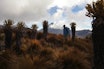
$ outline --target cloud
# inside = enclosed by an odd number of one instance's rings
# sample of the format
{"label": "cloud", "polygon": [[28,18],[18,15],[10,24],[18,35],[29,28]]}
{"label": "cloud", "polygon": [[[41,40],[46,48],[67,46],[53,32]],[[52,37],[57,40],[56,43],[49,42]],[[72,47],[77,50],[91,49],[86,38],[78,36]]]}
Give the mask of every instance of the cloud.
{"label": "cloud", "polygon": [[[56,23],[58,24],[53,24],[55,25],[51,27],[58,28],[62,28],[62,27],[64,24],[68,26],[69,27],[70,27],[70,23],[72,22],[76,22],[77,26],[77,30],[86,29],[90,29],[91,31],[91,19],[86,16],[85,15],[87,11],[85,8],[86,4],[91,3],[93,2],[91,1],[97,1],[95,0],[74,0],[76,1],[70,0],[60,0],[62,1],[58,0],[56,0],[53,2],[53,6],[58,6],[59,8],[63,8],[59,11],[61,11],[61,14],[59,12],[56,12],[56,14],[60,14],[61,15],[58,15],[54,17],[56,19]],[[78,9],[74,7],[77,6],[79,7],[77,8],[82,8],[74,12],[72,9],[74,9],[72,8]],[[64,17],[61,16],[64,14]]]}
{"label": "cloud", "polygon": [[75,22],[77,24],[76,28],[78,29],[76,30],[86,29],[90,29],[91,31],[91,19],[86,16],[85,15],[87,11],[84,7],[84,9],[77,12],[78,13],[71,12],[73,11],[69,8],[67,8],[64,13],[66,14],[66,19],[65,17],[66,21],[66,26],[68,22],[69,25],[71,22]]}
{"label": "cloud", "polygon": [[68,22],[67,25],[65,20],[60,20],[55,22],[54,23],[54,24],[50,26],[51,28],[62,29],[64,24],[65,25],[68,27],[69,27]]}
{"label": "cloud", "polygon": [[92,1],[98,1],[96,0],[54,0],[54,1],[50,6],[50,7],[55,6],[57,6],[61,8],[68,7],[72,7],[76,5],[80,5],[84,3],[92,3]]}
{"label": "cloud", "polygon": [[56,13],[52,16],[55,21],[60,20],[63,16],[62,15],[64,11],[60,9],[58,9]]}
{"label": "cloud", "polygon": [[[76,4],[78,4],[80,1],[81,0],[74,0],[76,1],[70,0],[54,0],[53,4],[50,6],[54,6],[57,5],[57,6],[62,8],[65,7],[71,7]],[[81,2],[82,2],[83,1],[81,1]]]}
{"label": "cloud", "polygon": [[35,21],[36,19],[36,21],[40,20],[40,19],[48,16],[49,14],[47,11],[48,5],[49,5],[53,2],[49,0],[40,1],[42,0],[0,0],[0,20],[8,19],[9,18],[15,20],[20,20],[31,21]]}
{"label": "cloud", "polygon": [[[85,8],[84,8],[87,3],[91,3],[93,1],[97,1],[95,0],[43,0],[45,1],[39,0],[0,0],[0,19],[1,23],[6,19],[12,19],[16,22],[21,21],[25,21],[28,26],[30,27],[32,23],[33,24],[38,24],[40,28],[41,26],[41,24],[43,20],[47,20],[50,22],[48,23],[53,22],[54,22],[53,28],[62,28],[62,27],[64,24],[68,26],[69,27],[70,27],[69,24],[74,21],[75,22],[77,23],[77,29],[82,29],[87,28],[91,29],[90,26],[91,26],[90,23],[91,20],[87,17],[85,16],[86,12],[87,12]],[[73,12],[72,9],[76,7],[74,6],[79,6],[77,7],[82,9],[77,10],[79,11]],[[54,9],[56,10],[54,11],[53,11]],[[54,8],[56,7],[56,9]]]}
{"label": "cloud", "polygon": [[[67,7],[63,9],[57,9],[57,12],[53,15],[51,20],[55,20],[53,21],[55,22],[53,26],[50,27],[54,28],[58,28],[62,29],[62,28],[64,24],[69,27],[70,27],[70,23],[72,22],[76,22],[77,26],[77,30],[86,29],[91,29],[90,21],[92,21],[87,17],[85,15],[87,11],[85,8],[79,11],[76,12],[78,13],[74,13],[71,8]],[[63,15],[64,13],[64,17]]]}

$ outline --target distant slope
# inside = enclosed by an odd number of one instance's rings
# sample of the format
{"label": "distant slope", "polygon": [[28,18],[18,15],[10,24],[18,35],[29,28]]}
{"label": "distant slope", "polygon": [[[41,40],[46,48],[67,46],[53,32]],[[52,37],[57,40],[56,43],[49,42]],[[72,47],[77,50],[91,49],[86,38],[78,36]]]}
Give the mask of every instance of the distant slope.
{"label": "distant slope", "polygon": [[77,31],[76,34],[77,37],[84,38],[90,34],[91,34],[91,31],[89,30],[79,30],[81,31]]}
{"label": "distant slope", "polygon": [[[76,32],[76,36],[80,38],[84,38],[88,35],[92,33],[91,32],[90,30],[79,30],[77,31]],[[59,34],[63,34],[63,30],[61,29],[59,29],[49,28],[48,32],[50,33]],[[42,28],[40,31],[42,32]],[[70,32],[71,34],[71,31]]]}
{"label": "distant slope", "polygon": [[49,28],[48,32],[56,34],[63,34],[63,30],[61,29],[59,29]]}
{"label": "distant slope", "polygon": [[[80,38],[84,38],[92,33],[91,32],[90,30],[79,30],[77,31],[76,32],[76,36]],[[59,34],[63,34],[63,30],[61,29],[49,28],[48,31],[50,33]],[[0,24],[0,28],[3,28],[2,24],[1,26]],[[41,30],[38,31],[42,32],[42,28]],[[26,29],[25,28],[25,30],[26,30]]]}
{"label": "distant slope", "polygon": [[[48,30],[49,33],[59,34],[63,34],[63,30],[62,29],[58,29],[50,28]],[[42,32],[44,30],[42,29],[38,31]]]}

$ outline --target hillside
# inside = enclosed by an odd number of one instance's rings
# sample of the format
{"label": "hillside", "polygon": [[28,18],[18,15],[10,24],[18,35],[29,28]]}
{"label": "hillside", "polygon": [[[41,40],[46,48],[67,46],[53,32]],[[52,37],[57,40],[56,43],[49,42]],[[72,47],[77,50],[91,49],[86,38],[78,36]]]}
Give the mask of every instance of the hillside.
{"label": "hillside", "polygon": [[76,31],[76,36],[81,37],[79,38],[84,38],[89,35],[91,35],[92,32],[89,30],[78,30],[80,31]]}
{"label": "hillside", "polygon": [[[80,38],[84,38],[92,33],[91,32],[90,30],[77,30],[76,33],[76,37]],[[63,34],[63,30],[61,29],[49,28],[48,31],[50,33],[60,35],[58,34]],[[0,28],[3,28],[2,24],[1,26],[0,24]],[[43,29],[39,30],[41,32],[44,30],[41,30]],[[70,29],[70,33],[71,35],[71,31]],[[27,29],[28,28],[24,29],[27,30]]]}
{"label": "hillside", "polygon": [[[90,34],[91,34],[91,31],[89,30],[77,30],[76,33],[76,37],[80,38],[84,38]],[[58,29],[50,28],[48,30],[49,33],[58,34],[63,34],[63,30],[62,29]],[[42,32],[42,28],[40,31]],[[71,31],[70,29],[70,33],[71,35]]]}
{"label": "hillside", "polygon": [[92,63],[92,44],[91,40],[85,39],[76,39],[74,43],[72,42],[70,38],[69,39],[68,41],[64,41],[63,36],[61,35],[49,34],[46,41],[42,37],[42,33],[38,33],[37,40],[32,40],[28,38],[26,38],[26,37],[22,39],[21,52],[20,54],[16,54],[14,47],[15,49],[15,40],[14,42],[11,49],[6,49],[8,50],[2,51],[0,53],[0,69],[91,69]]}

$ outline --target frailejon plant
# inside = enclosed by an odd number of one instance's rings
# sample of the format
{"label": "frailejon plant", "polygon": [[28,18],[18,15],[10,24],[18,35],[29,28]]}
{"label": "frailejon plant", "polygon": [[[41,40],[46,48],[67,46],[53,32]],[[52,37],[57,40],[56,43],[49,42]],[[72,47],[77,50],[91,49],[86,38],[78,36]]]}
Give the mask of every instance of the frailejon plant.
{"label": "frailejon plant", "polygon": [[45,39],[46,39],[48,32],[48,21],[44,20],[46,21],[43,21],[43,34]]}
{"label": "frailejon plant", "polygon": [[37,35],[37,28],[38,28],[36,24],[32,25],[32,30],[31,37],[32,39],[36,39]]}
{"label": "frailejon plant", "polygon": [[92,25],[92,37],[94,48],[94,62],[95,66],[93,66],[97,69],[104,69],[104,55],[103,57],[104,53],[103,54],[104,50],[104,0],[96,0],[98,1],[91,3],[93,4],[87,4],[86,8],[88,12],[87,12],[86,16],[93,18]]}
{"label": "frailejon plant", "polygon": [[23,22],[18,22],[16,32],[16,52],[19,53],[20,51],[20,47],[22,43],[21,44],[21,40],[23,36],[23,31],[22,33],[24,26],[25,28],[25,23]]}
{"label": "frailejon plant", "polygon": [[71,25],[72,37],[72,41],[76,40],[75,39],[75,35],[76,29],[76,24],[77,23],[73,22],[69,25]]}
{"label": "frailejon plant", "polygon": [[7,20],[5,20],[4,24],[4,28],[5,40],[5,46],[6,48],[10,48],[12,43],[12,30],[11,26],[13,23],[13,21],[9,19]]}

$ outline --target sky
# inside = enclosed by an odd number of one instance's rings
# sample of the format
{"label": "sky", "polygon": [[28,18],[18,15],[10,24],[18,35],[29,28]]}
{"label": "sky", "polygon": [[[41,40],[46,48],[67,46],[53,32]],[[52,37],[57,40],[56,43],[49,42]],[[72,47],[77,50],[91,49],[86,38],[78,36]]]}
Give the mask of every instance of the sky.
{"label": "sky", "polygon": [[92,30],[91,29],[91,24],[92,18],[89,18],[86,16],[85,15],[87,11],[85,8],[85,7],[88,3],[92,3],[92,1],[97,1],[95,0],[0,0],[0,24],[3,24],[4,20],[8,19],[12,19],[14,22],[15,23],[16,23],[20,21],[24,21],[28,27],[31,27],[32,24],[37,24],[40,30],[42,27],[42,23],[45,19],[46,20],[50,23],[52,23],[54,24],[49,27],[53,28],[62,29],[63,27],[63,25],[65,25],[70,28],[70,24],[71,22],[75,22],[77,24],[76,27],[77,30],[88,29]]}

